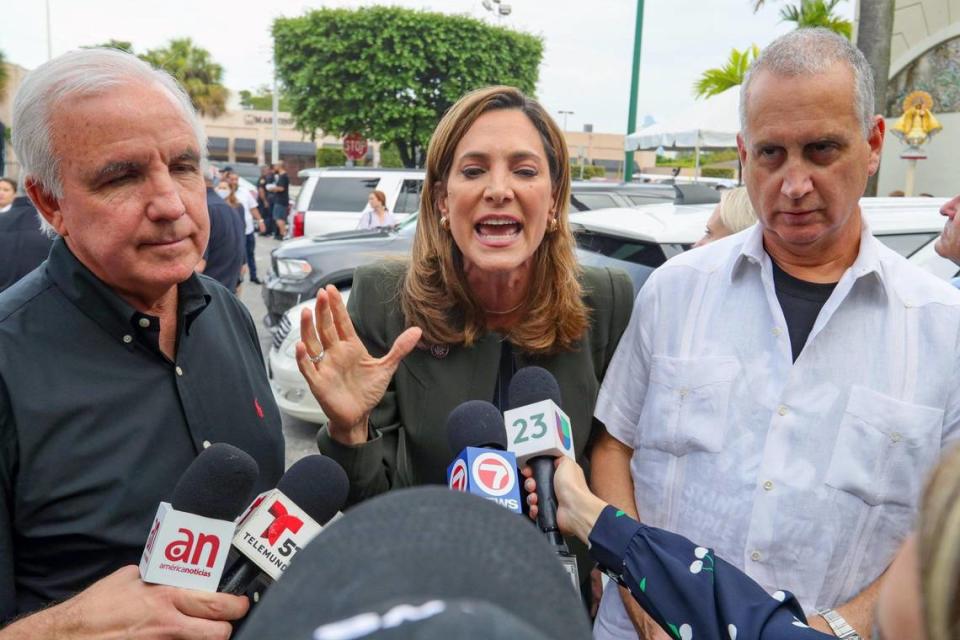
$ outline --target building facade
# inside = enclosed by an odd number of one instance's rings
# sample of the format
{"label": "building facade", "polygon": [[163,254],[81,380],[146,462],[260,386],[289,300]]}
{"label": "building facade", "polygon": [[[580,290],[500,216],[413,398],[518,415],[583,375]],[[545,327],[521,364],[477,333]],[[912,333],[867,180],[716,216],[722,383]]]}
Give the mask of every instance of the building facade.
{"label": "building facade", "polygon": [[[897,0],[891,46],[890,80],[887,95],[878,99],[878,110],[882,109],[889,129],[900,118],[904,96],[915,90],[924,90],[932,95],[934,102],[933,112],[943,127],[923,148],[929,158],[918,163],[913,194],[927,193],[937,196],[950,196],[960,193],[960,164],[957,160],[956,150],[960,144],[960,0]],[[907,145],[888,133],[882,158],[877,195],[884,195],[904,188],[908,163],[899,157]]]}

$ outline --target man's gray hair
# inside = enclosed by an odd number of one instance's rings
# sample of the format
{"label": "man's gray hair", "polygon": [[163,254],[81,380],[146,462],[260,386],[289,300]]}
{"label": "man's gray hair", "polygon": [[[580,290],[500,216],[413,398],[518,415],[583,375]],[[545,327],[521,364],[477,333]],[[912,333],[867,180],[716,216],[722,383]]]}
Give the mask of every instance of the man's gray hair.
{"label": "man's gray hair", "polygon": [[837,62],[846,62],[854,77],[854,108],[860,120],[864,137],[868,138],[874,126],[875,96],[873,72],[863,53],[847,39],[825,28],[802,28],[783,35],[766,47],[748,69],[741,87],[739,112],[741,130],[746,137],[747,107],[752,80],[762,71],[781,76],[813,75],[825,72]]}
{"label": "man's gray hair", "polygon": [[[51,122],[57,109],[69,109],[73,98],[101,95],[113,88],[127,84],[158,84],[169,92],[195,134],[202,165],[206,163],[206,136],[203,125],[188,96],[172,76],[153,67],[131,54],[110,48],[90,48],[68,52],[41,65],[26,75],[19,87],[13,102],[12,128],[12,142],[17,158],[21,165],[21,183],[30,178],[48,194],[56,198],[63,196],[59,157],[53,152]],[[41,227],[49,234],[56,234],[41,216]]]}

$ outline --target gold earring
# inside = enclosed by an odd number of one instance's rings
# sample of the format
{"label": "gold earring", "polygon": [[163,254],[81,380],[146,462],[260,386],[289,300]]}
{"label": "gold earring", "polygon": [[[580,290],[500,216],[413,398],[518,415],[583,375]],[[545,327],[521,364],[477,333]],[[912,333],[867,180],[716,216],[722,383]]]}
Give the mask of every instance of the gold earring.
{"label": "gold earring", "polygon": [[559,225],[558,221],[556,217],[551,217],[548,222],[548,233],[552,233],[556,231]]}
{"label": "gold earring", "polygon": [[449,218],[446,216],[441,216],[439,224],[441,229],[445,231],[449,231],[450,225]]}

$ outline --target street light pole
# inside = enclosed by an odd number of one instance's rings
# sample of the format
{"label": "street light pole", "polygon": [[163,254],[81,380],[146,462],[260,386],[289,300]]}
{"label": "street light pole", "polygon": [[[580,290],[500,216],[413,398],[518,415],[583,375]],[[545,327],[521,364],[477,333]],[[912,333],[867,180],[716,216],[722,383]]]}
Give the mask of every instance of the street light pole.
{"label": "street light pole", "polygon": [[279,161],[278,121],[279,117],[279,97],[278,88],[275,43],[274,43],[273,66],[273,80],[272,103],[272,143],[271,164],[276,165]]}
{"label": "street light pole", "polygon": [[571,110],[558,110],[558,113],[563,116],[563,131],[566,132],[567,130],[567,116],[576,114]]}
{"label": "street light pole", "polygon": [[50,2],[49,0],[46,0],[45,4],[46,10],[46,25],[47,47],[48,61],[52,59],[52,38],[51,25]]}
{"label": "street light pole", "polygon": [[[636,129],[636,115],[642,36],[643,26],[644,0],[637,0],[637,6],[633,58],[631,73],[631,84],[626,135],[633,133]],[[629,183],[632,179],[634,170],[634,152],[625,150],[624,181]]]}

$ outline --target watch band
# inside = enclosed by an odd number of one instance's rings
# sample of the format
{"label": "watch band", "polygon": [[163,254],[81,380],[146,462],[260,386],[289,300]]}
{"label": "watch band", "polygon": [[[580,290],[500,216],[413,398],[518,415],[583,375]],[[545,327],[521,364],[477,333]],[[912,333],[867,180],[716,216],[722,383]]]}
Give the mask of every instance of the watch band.
{"label": "watch band", "polygon": [[824,618],[832,630],[836,637],[845,640],[862,640],[860,635],[856,631],[839,613],[832,609],[817,610],[817,614]]}

